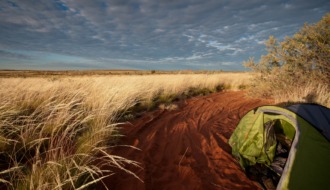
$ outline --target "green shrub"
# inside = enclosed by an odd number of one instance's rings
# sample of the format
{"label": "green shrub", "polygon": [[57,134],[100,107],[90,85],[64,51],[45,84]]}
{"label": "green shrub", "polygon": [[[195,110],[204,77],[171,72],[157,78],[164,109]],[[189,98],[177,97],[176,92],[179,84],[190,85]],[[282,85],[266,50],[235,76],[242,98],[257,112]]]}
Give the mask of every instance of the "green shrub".
{"label": "green shrub", "polygon": [[[286,93],[287,90],[294,89],[305,88],[313,86],[316,88],[320,85],[330,88],[330,69],[329,65],[330,55],[330,14],[326,14],[318,23],[311,25],[306,24],[295,34],[291,37],[286,37],[283,42],[279,42],[275,37],[271,36],[269,38],[265,45],[266,45],[267,54],[262,56],[259,62],[255,63],[254,58],[251,58],[242,64],[258,73],[258,75],[252,85],[252,93],[255,95],[272,97],[276,94]],[[322,104],[328,104],[323,102]]]}

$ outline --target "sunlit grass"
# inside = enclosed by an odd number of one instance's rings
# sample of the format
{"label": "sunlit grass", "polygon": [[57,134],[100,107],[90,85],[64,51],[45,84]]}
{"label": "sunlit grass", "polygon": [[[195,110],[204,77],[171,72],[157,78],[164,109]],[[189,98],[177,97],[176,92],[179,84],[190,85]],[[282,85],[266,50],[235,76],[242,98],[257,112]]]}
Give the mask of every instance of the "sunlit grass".
{"label": "sunlit grass", "polygon": [[312,82],[311,82],[306,85],[300,86],[288,85],[288,87],[281,90],[277,90],[273,92],[273,97],[276,103],[288,102],[305,103],[316,103],[327,107],[330,108],[330,90],[327,86],[320,84],[316,84]]}
{"label": "sunlit grass", "polygon": [[139,104],[142,109],[154,107],[158,105],[164,109],[172,109],[176,107],[165,105],[181,97],[186,98],[197,95],[203,95],[225,89],[242,89],[249,85],[249,80],[253,75],[245,73],[225,73],[221,74],[205,74],[126,76],[81,77],[39,78],[6,78],[0,79],[0,180],[0,186],[9,189],[82,189],[101,181],[105,177],[114,173],[108,168],[117,168],[132,175],[136,175],[125,168],[129,164],[139,167],[139,163],[111,154],[111,146],[115,146],[120,135],[116,124],[120,118]]}

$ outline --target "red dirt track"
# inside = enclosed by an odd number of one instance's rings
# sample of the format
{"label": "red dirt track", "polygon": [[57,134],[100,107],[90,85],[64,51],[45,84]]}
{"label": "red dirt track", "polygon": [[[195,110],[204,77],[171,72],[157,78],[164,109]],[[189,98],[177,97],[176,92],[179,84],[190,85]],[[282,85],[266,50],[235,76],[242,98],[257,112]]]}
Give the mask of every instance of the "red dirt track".
{"label": "red dirt track", "polygon": [[103,181],[111,189],[121,189],[125,190],[136,189],[158,190],[167,189],[211,189],[259,189],[258,185],[254,182],[248,179],[245,174],[231,154],[231,148],[227,142],[240,119],[250,110],[258,106],[270,104],[270,101],[257,99],[248,99],[243,92],[229,92],[216,93],[208,96],[196,97],[180,103],[178,109],[170,111],[168,110],[159,110],[146,114],[130,124],[124,125],[122,131],[125,136],[120,144],[132,145],[142,150],[141,151],[125,147],[119,147],[114,150],[113,154],[121,156],[141,163],[142,168],[128,167],[144,181],[143,183],[130,175],[120,172]]}

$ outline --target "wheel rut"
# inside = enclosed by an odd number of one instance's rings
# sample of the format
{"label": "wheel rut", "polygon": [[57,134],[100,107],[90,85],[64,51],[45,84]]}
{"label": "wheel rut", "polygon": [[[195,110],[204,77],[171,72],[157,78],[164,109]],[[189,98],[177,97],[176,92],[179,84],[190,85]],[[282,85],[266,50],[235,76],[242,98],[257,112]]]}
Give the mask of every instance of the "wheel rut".
{"label": "wheel rut", "polygon": [[230,91],[212,94],[208,96],[196,97],[178,103],[179,107],[177,110],[157,110],[147,114],[129,124],[122,126],[122,132],[125,136],[122,140],[121,144],[136,146],[140,151],[132,149],[117,147],[112,153],[141,163],[143,169],[130,166],[126,166],[138,175],[145,182],[143,183],[130,175],[120,172],[102,181],[109,186],[109,189],[116,189],[182,189],[259,189],[256,183],[248,179],[245,174],[231,154],[231,149],[227,141],[241,118],[250,110],[262,105],[272,104],[272,102],[268,100],[255,99],[247,98],[244,92],[237,92]]}

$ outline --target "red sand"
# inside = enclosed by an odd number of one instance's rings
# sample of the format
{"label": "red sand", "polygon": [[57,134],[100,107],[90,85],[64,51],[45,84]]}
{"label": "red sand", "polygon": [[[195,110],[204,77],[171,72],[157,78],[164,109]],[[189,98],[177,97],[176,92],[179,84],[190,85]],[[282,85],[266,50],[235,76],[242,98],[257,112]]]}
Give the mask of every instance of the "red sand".
{"label": "red sand", "polygon": [[173,111],[165,110],[159,110],[149,113],[129,124],[123,126],[123,132],[125,136],[122,140],[121,144],[133,145],[142,150],[140,151],[125,147],[119,147],[114,150],[113,154],[122,156],[126,158],[140,162],[143,169],[131,167],[127,168],[133,170],[144,182],[144,184],[130,175],[120,172],[103,181],[111,189],[153,189],[229,189],[259,189],[258,185],[254,182],[248,179],[238,163],[231,154],[231,148],[227,142],[239,121],[247,111],[259,106],[269,104],[269,101],[257,99],[249,99],[241,92],[221,92],[209,96],[197,97],[187,100],[179,104],[179,108]]}

